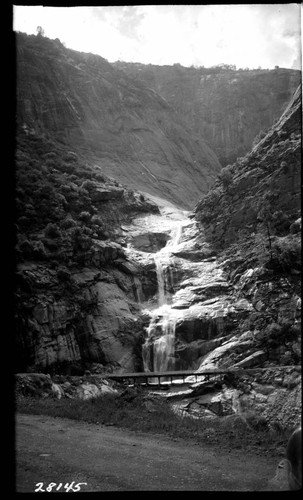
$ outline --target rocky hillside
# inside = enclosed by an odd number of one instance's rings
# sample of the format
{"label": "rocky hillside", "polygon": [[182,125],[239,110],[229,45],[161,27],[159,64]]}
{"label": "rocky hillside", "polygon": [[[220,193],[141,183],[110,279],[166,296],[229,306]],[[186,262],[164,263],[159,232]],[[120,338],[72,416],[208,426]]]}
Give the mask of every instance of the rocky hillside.
{"label": "rocky hillside", "polygon": [[154,90],[169,102],[185,124],[205,139],[216,154],[223,166],[234,161],[251,149],[254,139],[260,132],[264,134],[280,116],[300,82],[301,78],[301,71],[284,69],[266,70],[239,70],[227,65],[223,65],[211,68],[185,68],[178,64],[171,66],[160,66],[119,62],[114,65],[133,78],[134,82],[144,83],[146,87]]}
{"label": "rocky hillside", "polygon": [[134,370],[134,349],[140,349],[142,332],[137,301],[137,288],[125,251],[123,224],[142,213],[159,213],[158,207],[127,187],[107,177],[100,168],[92,167],[63,145],[32,132],[26,130],[17,135],[16,154],[16,221],[17,235],[16,258],[17,262],[16,283],[16,345],[14,361],[16,371],[63,370],[90,362],[128,367]]}
{"label": "rocky hillside", "polygon": [[301,134],[301,90],[298,86],[285,111],[267,133],[246,156],[237,159],[235,163],[222,169],[213,187],[202,201],[198,203],[195,212],[196,218],[201,221],[210,239],[219,247],[224,247],[238,240],[244,232],[248,237],[260,227],[268,229],[272,235],[284,236],[288,234],[292,225],[300,215]]}
{"label": "rocky hillside", "polygon": [[134,80],[99,56],[66,49],[59,40],[51,40],[45,37],[17,33],[16,38],[17,60],[17,122],[19,128],[41,134],[68,146],[91,162],[101,166],[105,173],[135,189],[169,200],[185,208],[191,208],[208,190],[221,166],[216,156],[200,135],[195,132],[181,121],[171,104],[153,90]]}
{"label": "rocky hillside", "polygon": [[[16,370],[58,372],[95,365],[96,370],[142,370],[144,361],[142,349],[148,329],[152,334],[150,340],[160,339],[163,332],[163,317],[154,315],[161,281],[169,300],[169,323],[175,328],[174,367],[199,369],[208,363],[228,367],[241,363],[297,363],[300,358],[298,337],[300,252],[300,194],[299,190],[301,97],[299,89],[281,117],[247,155],[221,170],[215,182],[216,161],[207,163],[214,187],[197,205],[190,219],[182,209],[193,204],[197,195],[201,199],[205,163],[194,169],[193,158],[182,145],[184,139],[200,155],[208,151],[186,131],[173,110],[160,96],[99,57],[66,50],[58,40],[18,34],[18,51],[18,122],[16,155],[17,299]],[[147,150],[154,169],[153,182],[139,176],[133,165],[146,165]],[[160,129],[167,159],[162,165],[154,141]],[[152,361],[153,344],[147,341],[147,364]],[[158,206],[142,193],[146,192],[158,196]],[[123,117],[121,128],[112,128],[117,116]],[[132,128],[135,123],[144,123],[150,130]],[[173,235],[178,226],[180,230],[178,247]],[[169,177],[169,182],[160,181],[160,172]],[[112,177],[116,175],[128,181],[123,184]],[[134,153],[134,137],[141,148]],[[169,240],[168,252],[159,253]],[[178,135],[167,133],[177,126]],[[129,187],[142,187],[141,193]],[[246,361],[248,344],[250,359]],[[176,205],[168,203],[173,198]]]}
{"label": "rocky hillside", "polygon": [[266,353],[267,358],[272,364],[291,365],[300,363],[301,357],[301,300],[300,295],[301,249],[300,175],[301,163],[301,89],[298,88],[286,110],[264,138],[255,146],[251,152],[229,167],[223,168],[213,188],[195,209],[195,217],[205,232],[208,242],[213,244],[219,251],[218,257],[236,296],[244,298],[250,302],[252,307],[251,313],[239,327],[241,331],[250,330],[253,334],[254,350]]}

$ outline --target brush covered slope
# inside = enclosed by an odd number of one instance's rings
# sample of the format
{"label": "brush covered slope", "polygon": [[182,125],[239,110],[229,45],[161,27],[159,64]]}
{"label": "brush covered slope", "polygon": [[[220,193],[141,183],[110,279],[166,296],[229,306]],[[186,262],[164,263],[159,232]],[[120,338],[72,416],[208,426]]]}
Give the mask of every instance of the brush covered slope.
{"label": "brush covered slope", "polygon": [[101,57],[96,55],[83,53],[65,48],[58,39],[52,40],[40,35],[35,36],[18,33],[16,37],[17,67],[17,124],[25,129],[48,135],[79,152],[102,166],[105,173],[134,188],[171,201],[185,208],[191,208],[208,191],[221,167],[217,157],[199,134],[186,126],[169,103],[153,90],[131,78]]}
{"label": "brush covered slope", "polygon": [[299,365],[301,360],[300,308],[301,240],[300,181],[301,159],[301,90],[299,86],[285,111],[263,139],[244,157],[237,160],[233,165],[223,168],[213,188],[208,194],[195,208],[195,219],[201,224],[208,240],[217,248],[221,263],[237,296],[247,299],[252,305],[251,313],[239,328],[250,333],[253,350],[259,357],[262,366],[273,365]]}
{"label": "brush covered slope", "polygon": [[221,65],[209,68],[182,67],[179,63],[169,66],[144,65],[139,63],[127,63],[119,61],[114,65],[133,78],[135,82],[143,82],[146,87],[154,90],[171,104],[185,124],[193,130],[204,137],[219,159],[221,164],[225,166],[249,151],[256,136],[260,133],[264,134],[281,115],[295,90],[301,81],[301,71],[278,68],[274,70],[256,69],[258,70],[238,69],[229,65]]}
{"label": "brush covered slope", "polygon": [[109,368],[123,366],[131,370],[136,369],[135,360],[140,358],[133,353],[142,345],[142,327],[137,300],[136,287],[129,263],[124,251],[125,245],[122,224],[139,214],[159,212],[158,207],[143,196],[107,177],[101,169],[89,164],[75,153],[57,142],[37,134],[22,130],[17,133],[16,154],[16,262],[16,336],[15,371],[63,371],[85,366],[86,361],[99,363],[99,367],[105,364]]}

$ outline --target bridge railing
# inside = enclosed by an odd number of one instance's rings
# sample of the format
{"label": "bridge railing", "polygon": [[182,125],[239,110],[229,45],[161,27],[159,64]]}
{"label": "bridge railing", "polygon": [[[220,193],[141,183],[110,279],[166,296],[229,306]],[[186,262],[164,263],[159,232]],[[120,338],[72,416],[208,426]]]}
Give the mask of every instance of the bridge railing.
{"label": "bridge railing", "polygon": [[[301,370],[301,366],[277,366],[275,367],[257,368],[259,367],[251,368],[238,368],[232,369],[232,368],[223,370],[221,369],[209,369],[198,372],[194,370],[173,371],[159,372],[145,372],[123,373],[107,373],[100,375],[100,378],[111,380],[119,382],[132,381],[133,385],[139,384],[148,386],[161,385],[161,378],[163,382],[170,381],[172,385],[174,380],[182,384],[190,382],[185,379],[192,376],[194,376],[196,381],[202,376],[204,380],[208,380],[211,378],[221,377],[227,375],[237,375],[250,372],[273,370],[281,369],[294,368]],[[159,383],[155,382],[156,379]]]}

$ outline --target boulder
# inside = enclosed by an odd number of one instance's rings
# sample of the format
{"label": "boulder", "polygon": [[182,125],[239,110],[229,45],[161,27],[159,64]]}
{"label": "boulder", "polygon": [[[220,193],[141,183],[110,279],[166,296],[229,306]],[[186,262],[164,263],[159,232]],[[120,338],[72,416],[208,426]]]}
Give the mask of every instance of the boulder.
{"label": "boulder", "polygon": [[63,387],[58,384],[52,383],[52,392],[55,398],[60,399],[65,396],[64,390]]}
{"label": "boulder", "polygon": [[84,384],[79,385],[76,390],[78,398],[84,400],[90,399],[94,397],[97,397],[100,393],[100,392],[98,388],[95,384],[82,383]]}

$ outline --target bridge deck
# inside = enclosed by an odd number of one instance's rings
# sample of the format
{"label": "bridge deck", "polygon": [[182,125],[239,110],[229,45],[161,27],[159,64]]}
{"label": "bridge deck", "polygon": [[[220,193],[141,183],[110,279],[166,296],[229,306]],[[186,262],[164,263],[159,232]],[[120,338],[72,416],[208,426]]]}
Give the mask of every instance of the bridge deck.
{"label": "bridge deck", "polygon": [[145,372],[123,373],[118,373],[102,374],[101,377],[104,378],[116,379],[127,378],[149,378],[162,377],[160,378],[167,377],[181,377],[185,376],[185,377],[193,375],[198,376],[202,376],[206,374],[214,374],[212,375],[225,373],[228,371],[216,370],[206,370],[200,373],[193,370],[185,370],[183,371],[177,371],[155,372]]}
{"label": "bridge deck", "polygon": [[[196,379],[199,377],[205,377],[207,380],[211,377],[227,374],[236,374],[248,372],[293,368],[301,369],[301,365],[295,367],[291,366],[270,367],[264,368],[239,368],[220,370],[222,369],[210,369],[199,372],[192,370],[157,372],[145,372],[123,373],[109,373],[99,374],[100,378],[109,379],[118,381],[133,380],[133,383],[140,382],[144,380],[146,385],[153,385],[150,381],[150,379],[158,379],[158,384],[161,385],[161,379],[166,378],[170,379],[172,384],[173,378],[183,379],[182,380],[184,384],[186,378],[193,375]],[[141,381],[137,380],[141,378]]]}

